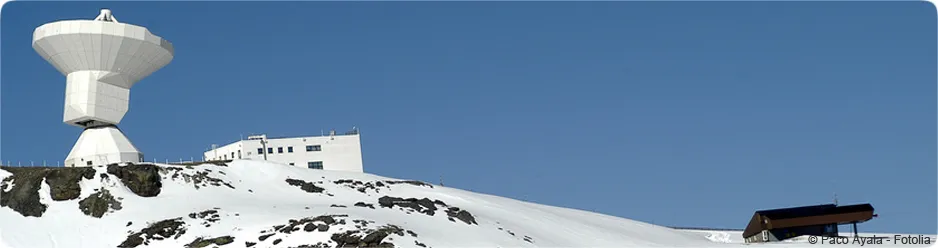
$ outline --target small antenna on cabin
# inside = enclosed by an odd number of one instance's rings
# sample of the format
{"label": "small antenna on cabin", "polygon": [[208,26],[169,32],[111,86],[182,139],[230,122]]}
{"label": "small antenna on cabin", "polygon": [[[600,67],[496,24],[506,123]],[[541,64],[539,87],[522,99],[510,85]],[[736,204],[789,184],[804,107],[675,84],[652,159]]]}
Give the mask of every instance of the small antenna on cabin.
{"label": "small antenna on cabin", "polygon": [[836,192],[834,192],[833,197],[834,205],[838,205],[838,201]]}
{"label": "small antenna on cabin", "polygon": [[443,176],[441,173],[440,178],[440,184],[439,182],[440,186],[444,186],[443,181]]}

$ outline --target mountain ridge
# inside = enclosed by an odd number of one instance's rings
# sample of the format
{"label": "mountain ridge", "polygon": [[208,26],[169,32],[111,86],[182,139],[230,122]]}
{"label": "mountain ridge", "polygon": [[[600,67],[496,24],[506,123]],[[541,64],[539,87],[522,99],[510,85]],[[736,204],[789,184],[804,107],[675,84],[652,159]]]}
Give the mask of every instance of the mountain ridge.
{"label": "mountain ridge", "polygon": [[[127,163],[75,168],[0,167],[0,219],[11,220],[0,223],[0,241],[14,247],[386,247],[503,247],[660,245],[662,240],[671,245],[694,244],[711,244],[706,239],[645,223],[590,212],[548,206],[470,192],[412,180],[402,180],[361,173],[316,170],[257,161],[238,160],[194,165],[172,165],[153,163]],[[49,233],[38,233],[30,229],[45,229]]]}

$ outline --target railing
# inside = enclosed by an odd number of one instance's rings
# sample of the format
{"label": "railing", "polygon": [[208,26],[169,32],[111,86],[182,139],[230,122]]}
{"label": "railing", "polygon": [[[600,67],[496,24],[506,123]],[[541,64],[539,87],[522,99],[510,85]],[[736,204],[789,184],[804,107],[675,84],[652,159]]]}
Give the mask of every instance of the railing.
{"label": "railing", "polygon": [[[9,167],[62,167],[65,165],[64,161],[49,161],[44,161],[0,161],[0,166]],[[147,159],[142,162],[153,163],[172,164],[177,165],[182,164],[187,165],[191,165],[203,163],[219,162],[218,160],[210,160],[206,161],[201,159],[197,160],[193,159],[196,157],[190,157],[190,159],[186,160],[182,158],[172,160],[168,159]],[[222,161],[221,162],[229,162],[232,160]]]}
{"label": "railing", "polygon": [[684,227],[670,226],[666,226],[669,228],[681,230],[690,230],[711,231],[743,231],[743,229],[727,228],[718,228],[698,227]]}

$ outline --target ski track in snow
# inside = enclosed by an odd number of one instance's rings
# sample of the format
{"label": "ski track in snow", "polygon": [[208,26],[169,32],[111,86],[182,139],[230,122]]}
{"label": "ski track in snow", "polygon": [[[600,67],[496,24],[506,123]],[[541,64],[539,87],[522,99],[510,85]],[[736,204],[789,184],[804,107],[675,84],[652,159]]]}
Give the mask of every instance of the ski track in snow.
{"label": "ski track in snow", "polygon": [[[337,247],[331,240],[332,234],[361,229],[354,226],[364,224],[366,228],[376,228],[391,224],[406,230],[403,235],[391,234],[383,240],[399,247],[454,247],[747,247],[734,232],[678,230],[622,218],[579,210],[548,206],[435,185],[427,186],[402,183],[375,185],[378,181],[404,181],[369,174],[316,170],[256,161],[238,160],[223,166],[207,164],[189,167],[156,164],[162,168],[160,193],[153,197],[140,197],[103,166],[94,167],[94,178],[80,180],[81,193],[76,200],[55,201],[50,197],[50,186],[43,181],[39,189],[40,202],[49,206],[41,217],[26,217],[8,207],[0,207],[0,248],[65,247],[116,247],[133,233],[162,220],[181,218],[186,232],[177,238],[155,239],[137,247],[183,247],[197,238],[234,237],[234,241],[225,245],[208,247],[246,247],[246,242],[257,243],[252,247],[292,247],[325,243],[330,247]],[[98,190],[106,190],[120,202],[121,208],[108,210],[101,218],[90,217],[79,210],[79,201],[95,194]],[[398,206],[387,208],[380,205],[378,199],[383,196],[438,200],[447,206],[438,205],[434,215],[430,216],[418,211],[409,212]],[[277,225],[289,225],[291,220],[300,220],[325,215],[348,215],[334,218],[345,222],[328,225],[321,221],[312,226],[327,225],[328,231],[304,231],[304,225],[298,225],[299,230],[288,233],[272,231]],[[468,224],[459,219],[450,220],[447,207],[457,207],[470,213],[477,224]],[[303,180],[325,190],[320,193],[305,192],[302,187],[288,184],[287,179]],[[775,247],[802,247],[811,245],[802,241],[767,244],[753,244]],[[205,178],[199,181],[188,178],[197,174],[220,180],[218,187]],[[374,186],[363,193],[356,189],[368,183]],[[13,175],[0,169],[0,180]],[[334,183],[339,180],[359,181],[362,185],[351,183]],[[370,204],[375,208],[355,206],[360,203]],[[261,242],[261,236],[275,233]],[[12,186],[8,185],[0,190],[8,191]],[[197,214],[212,210],[203,216]]]}

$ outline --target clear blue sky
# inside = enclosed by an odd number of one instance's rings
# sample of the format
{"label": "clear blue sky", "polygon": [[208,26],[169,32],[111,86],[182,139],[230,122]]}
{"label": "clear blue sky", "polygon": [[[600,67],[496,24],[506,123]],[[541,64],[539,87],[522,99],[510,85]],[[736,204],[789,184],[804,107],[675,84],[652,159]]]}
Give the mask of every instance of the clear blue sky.
{"label": "clear blue sky", "polygon": [[33,28],[53,20],[96,17],[100,7],[110,7],[120,21],[145,26],[176,45],[174,62],[132,88],[130,110],[119,126],[149,158],[170,159],[197,157],[213,143],[228,143],[252,132],[285,135],[320,134],[319,130],[361,128],[366,171],[379,175],[437,182],[442,173],[445,185],[539,203],[589,210],[665,225],[743,228],[755,209],[829,203],[836,191],[842,204],[872,202],[881,217],[861,225],[861,231],[936,233],[936,152],[936,8],[926,2],[598,2],[589,3],[555,2],[345,2],[144,2],[12,2],[2,9],[2,161],[63,160],[82,130],[62,123],[65,79],[30,47]]}

